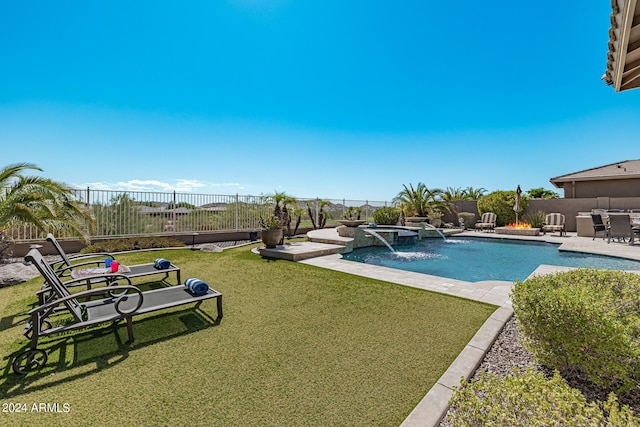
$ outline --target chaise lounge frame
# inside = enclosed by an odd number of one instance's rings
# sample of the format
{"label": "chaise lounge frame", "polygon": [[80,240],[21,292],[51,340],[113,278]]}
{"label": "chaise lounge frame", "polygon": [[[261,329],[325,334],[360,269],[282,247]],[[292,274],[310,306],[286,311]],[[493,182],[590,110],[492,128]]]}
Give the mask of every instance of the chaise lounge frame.
{"label": "chaise lounge frame", "polygon": [[[61,261],[47,262],[56,275],[64,279],[72,277],[75,279],[65,282],[65,287],[86,286],[89,291],[94,284],[106,284],[111,281],[116,276],[124,276],[128,278],[133,278],[159,274],[164,274],[163,281],[169,278],[170,273],[176,272],[177,285],[181,285],[181,275],[180,268],[171,263],[170,267],[163,269],[159,269],[155,268],[153,263],[141,264],[128,266],[129,272],[113,273],[107,273],[99,275],[80,277],[74,275],[74,271],[78,271],[80,267],[104,265],[104,259],[95,260],[97,259],[89,260],[92,258],[107,256],[116,259],[111,253],[97,253],[75,256],[68,256],[59,243],[53,235],[49,233],[46,238],[53,246],[61,257]],[[46,280],[39,294],[39,304],[43,304],[55,298],[55,292],[51,292]],[[83,262],[74,262],[79,260]]]}
{"label": "chaise lounge frame", "polygon": [[[129,278],[121,275],[113,275],[113,280],[109,286],[87,290],[72,294],[37,249],[31,249],[24,259],[35,265],[47,284],[58,297],[29,311],[29,319],[23,333],[30,341],[29,349],[19,354],[11,365],[15,373],[22,374],[41,369],[47,363],[47,353],[38,347],[38,338],[93,326],[107,322],[126,321],[129,341],[134,342],[133,325],[133,317],[138,315],[196,302],[196,309],[205,299],[217,299],[217,323],[222,319],[222,294],[214,289],[209,288],[206,294],[199,296],[193,295],[183,286],[173,286],[144,292],[132,285]],[[75,322],[53,327],[49,319],[53,314],[66,309],[72,316]],[[81,298],[102,297],[95,300],[90,299],[85,302],[80,302]],[[125,280],[128,284],[124,285],[118,284],[117,280]]]}

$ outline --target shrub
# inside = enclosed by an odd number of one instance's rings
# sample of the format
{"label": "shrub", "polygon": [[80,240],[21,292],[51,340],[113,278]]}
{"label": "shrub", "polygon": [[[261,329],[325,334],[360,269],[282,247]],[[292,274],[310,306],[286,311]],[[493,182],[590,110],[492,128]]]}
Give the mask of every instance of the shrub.
{"label": "shrub", "polygon": [[526,213],[523,218],[527,223],[531,224],[533,228],[540,228],[543,226],[546,216],[545,212],[540,210],[535,211]]}
{"label": "shrub", "polygon": [[401,214],[399,208],[389,207],[381,207],[374,212],[373,215],[374,223],[382,225],[396,225],[398,222]]}
{"label": "shrub", "polygon": [[7,237],[4,233],[0,232],[0,263],[4,262],[5,260],[13,255],[13,246],[14,242],[12,238]]}
{"label": "shrub", "polygon": [[475,213],[471,212],[461,212],[459,213],[458,214],[458,218],[459,224],[464,224],[465,229],[471,229],[475,227],[476,217]]}
{"label": "shrub", "polygon": [[113,252],[117,252],[133,250],[157,248],[180,247],[185,246],[185,243],[176,239],[170,238],[153,236],[155,237],[136,237],[130,238],[112,239],[94,243],[82,249],[80,253]]}
{"label": "shrub", "polygon": [[[515,203],[516,195],[516,191],[495,191],[480,198],[477,203],[480,214],[487,212],[492,212],[496,214],[497,218],[497,225],[502,226],[515,222],[515,213],[513,209]],[[521,202],[522,212],[526,211],[527,201],[525,196],[521,196]]]}
{"label": "shrub", "polygon": [[451,402],[451,407],[447,420],[454,426],[541,426],[561,425],[584,426],[602,425],[613,426],[640,426],[640,420],[634,416],[633,411],[627,406],[620,407],[614,394],[610,394],[607,402],[588,402],[581,392],[569,386],[556,371],[551,379],[547,379],[542,373],[536,372],[530,368],[522,374],[517,372],[502,379],[495,375],[483,373],[480,378],[467,383],[463,382],[460,388],[455,390]]}
{"label": "shrub", "polygon": [[584,372],[590,381],[606,390],[614,390],[624,393],[640,385],[640,276],[633,273],[607,270],[579,269],[571,271],[535,277],[515,284],[512,296],[513,307],[518,319],[525,339],[523,344],[535,355],[539,363],[564,372],[575,370]]}

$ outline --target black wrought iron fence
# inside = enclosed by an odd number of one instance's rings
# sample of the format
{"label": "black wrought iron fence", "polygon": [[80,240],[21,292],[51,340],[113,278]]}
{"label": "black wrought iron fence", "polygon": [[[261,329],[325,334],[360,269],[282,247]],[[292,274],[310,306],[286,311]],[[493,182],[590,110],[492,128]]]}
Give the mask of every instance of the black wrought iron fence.
{"label": "black wrought iron fence", "polygon": [[[75,199],[84,204],[94,217],[96,226],[95,232],[91,233],[91,237],[119,237],[145,235],[161,235],[198,232],[233,231],[250,231],[260,228],[260,219],[273,211],[274,205],[267,196],[199,194],[171,192],[148,192],[97,190],[88,188],[74,190]],[[388,205],[388,202],[382,202],[336,199],[323,200],[315,198],[297,198],[298,215],[302,215],[303,226],[317,226],[319,216],[325,214],[329,226],[344,217],[350,207],[361,215],[361,219],[370,219],[377,208]],[[5,231],[8,237],[18,241],[31,240],[43,240],[49,231],[60,238],[73,237],[69,231],[63,228],[41,231],[29,224],[22,224]]]}

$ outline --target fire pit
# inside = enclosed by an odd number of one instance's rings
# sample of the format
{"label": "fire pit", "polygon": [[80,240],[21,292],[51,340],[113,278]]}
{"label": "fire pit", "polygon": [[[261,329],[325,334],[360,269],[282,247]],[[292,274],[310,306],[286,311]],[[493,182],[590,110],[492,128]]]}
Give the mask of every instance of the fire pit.
{"label": "fire pit", "polygon": [[533,228],[529,223],[520,222],[516,224],[516,223],[509,224],[503,227],[497,227],[494,229],[497,234],[515,235],[528,236],[538,236],[540,233],[540,228]]}

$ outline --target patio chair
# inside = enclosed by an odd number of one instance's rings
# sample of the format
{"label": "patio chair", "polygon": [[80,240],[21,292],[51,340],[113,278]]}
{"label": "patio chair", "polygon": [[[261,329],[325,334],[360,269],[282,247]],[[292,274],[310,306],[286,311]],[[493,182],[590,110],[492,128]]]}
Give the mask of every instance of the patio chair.
{"label": "patio chair", "polygon": [[541,229],[544,235],[547,231],[552,232],[559,232],[561,236],[566,235],[565,224],[565,216],[560,213],[550,213],[545,216],[545,220]]}
{"label": "patio chair", "polygon": [[[98,253],[68,255],[64,250],[53,234],[48,233],[46,238],[53,246],[61,258],[60,260],[51,262],[49,263],[54,271],[65,269],[72,267],[96,266],[97,267],[104,263],[105,258],[109,258],[116,259],[115,255],[106,252]],[[66,271],[66,275],[69,275],[70,269]]]}
{"label": "patio chair", "polygon": [[595,213],[591,213],[592,222],[594,230],[594,236],[592,240],[594,240],[598,233],[600,232],[604,233],[603,238],[609,237],[609,225],[605,224],[602,219],[602,215]]}
{"label": "patio chair", "polygon": [[[31,249],[24,259],[34,264],[51,289],[57,294],[58,298],[30,310],[29,317],[23,333],[30,341],[29,349],[19,354],[11,365],[15,373],[22,374],[41,369],[46,363],[48,357],[45,351],[37,348],[39,338],[111,322],[126,321],[129,341],[134,342],[132,318],[138,315],[196,302],[196,308],[205,300],[213,298],[217,300],[217,323],[222,319],[222,294],[209,287],[203,295],[195,295],[184,286],[174,286],[142,292],[136,287],[130,285],[130,279],[120,275],[114,276],[110,286],[87,290],[72,294],[37,249]],[[51,315],[66,311],[72,317],[61,322],[50,322]],[[97,299],[80,302],[83,297],[102,297]],[[117,283],[119,279],[129,283],[124,285]]]}
{"label": "patio chair", "polygon": [[475,227],[476,231],[481,230],[487,230],[491,231],[495,229],[497,218],[497,214],[490,212],[486,212],[482,214],[482,215],[480,220],[476,223]]}
{"label": "patio chair", "polygon": [[615,215],[609,215],[609,235],[608,242],[609,244],[612,238],[617,238],[619,242],[622,241],[626,241],[627,237],[631,242],[632,234],[632,230],[630,218],[629,214],[619,214]]}
{"label": "patio chair", "polygon": [[[66,282],[66,287],[71,287],[84,285],[90,290],[94,284],[107,284],[115,273],[110,273],[107,268],[99,268],[104,265],[104,259],[90,259],[107,255],[115,259],[113,256],[107,253],[98,253],[76,256],[70,256],[66,254],[59,243],[52,234],[48,234],[47,239],[54,247],[60,256],[62,261],[53,262],[49,264],[55,274],[65,280],[69,278],[74,279]],[[176,272],[177,284],[181,284],[180,268],[169,262],[167,267],[161,269],[157,267],[155,263],[150,263],[128,266],[124,266],[118,274],[131,278],[141,277],[150,275],[161,274],[165,274],[161,280],[165,280],[169,278],[170,273]],[[42,290],[38,292],[40,305],[54,297],[56,293],[51,293],[46,281],[43,285]],[[87,269],[88,266],[95,266],[91,269]],[[93,273],[88,275],[82,273]]]}

